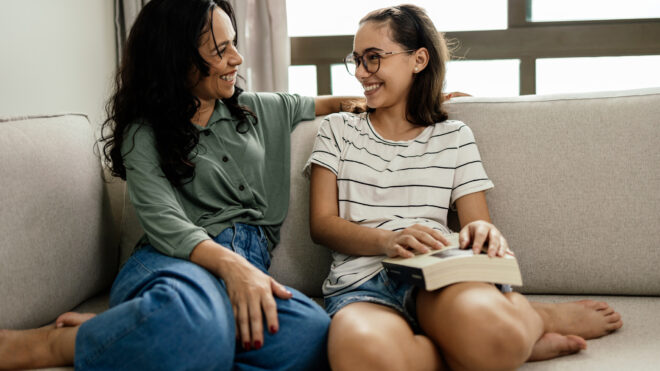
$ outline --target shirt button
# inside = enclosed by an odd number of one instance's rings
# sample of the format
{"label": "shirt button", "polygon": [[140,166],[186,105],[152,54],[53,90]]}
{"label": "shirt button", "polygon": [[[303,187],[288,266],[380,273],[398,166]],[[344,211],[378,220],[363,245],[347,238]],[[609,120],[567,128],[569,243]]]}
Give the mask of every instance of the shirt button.
{"label": "shirt button", "polygon": [[239,185],[239,189],[240,191],[244,191],[245,189],[244,185]]}
{"label": "shirt button", "polygon": [[223,162],[228,162],[228,160],[229,160],[227,156],[223,156],[222,159]]}

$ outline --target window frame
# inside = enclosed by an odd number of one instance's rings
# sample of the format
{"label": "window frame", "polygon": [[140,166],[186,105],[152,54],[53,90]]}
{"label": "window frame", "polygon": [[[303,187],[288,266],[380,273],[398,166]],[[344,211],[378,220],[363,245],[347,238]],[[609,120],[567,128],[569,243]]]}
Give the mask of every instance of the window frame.
{"label": "window frame", "polygon": [[[451,40],[456,40],[458,44],[453,51],[452,59],[469,60],[520,59],[520,95],[536,94],[536,59],[543,58],[619,56],[660,55],[660,18],[613,20],[538,22],[531,22],[531,0],[508,0],[508,30],[497,30],[446,32],[446,37]],[[331,64],[341,63],[342,58],[352,49],[353,35],[291,37],[291,65],[317,65],[317,90],[319,95],[331,94]]]}

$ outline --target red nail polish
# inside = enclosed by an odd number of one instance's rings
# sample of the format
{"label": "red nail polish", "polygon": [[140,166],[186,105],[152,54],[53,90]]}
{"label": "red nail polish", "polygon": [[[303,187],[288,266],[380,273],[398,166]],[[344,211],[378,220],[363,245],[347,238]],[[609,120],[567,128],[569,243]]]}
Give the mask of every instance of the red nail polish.
{"label": "red nail polish", "polygon": [[244,342],[244,345],[243,343],[244,350],[249,351],[250,349],[250,343],[248,342]]}
{"label": "red nail polish", "polygon": [[255,340],[254,345],[255,350],[259,350],[262,346],[262,345],[261,341],[256,341]]}
{"label": "red nail polish", "polygon": [[275,334],[277,331],[278,330],[274,327],[276,326],[270,326],[269,330],[271,334]]}

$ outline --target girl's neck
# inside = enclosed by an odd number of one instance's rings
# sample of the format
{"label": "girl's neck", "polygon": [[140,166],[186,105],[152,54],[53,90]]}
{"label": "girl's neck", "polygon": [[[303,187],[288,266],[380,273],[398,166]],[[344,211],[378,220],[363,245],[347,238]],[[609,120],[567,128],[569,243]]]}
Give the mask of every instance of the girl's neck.
{"label": "girl's neck", "polygon": [[379,108],[375,111],[369,114],[369,119],[372,125],[379,135],[385,139],[395,141],[405,141],[414,139],[423,131],[425,127],[411,123],[406,118],[406,112],[405,107],[397,106],[398,107],[384,108]]}

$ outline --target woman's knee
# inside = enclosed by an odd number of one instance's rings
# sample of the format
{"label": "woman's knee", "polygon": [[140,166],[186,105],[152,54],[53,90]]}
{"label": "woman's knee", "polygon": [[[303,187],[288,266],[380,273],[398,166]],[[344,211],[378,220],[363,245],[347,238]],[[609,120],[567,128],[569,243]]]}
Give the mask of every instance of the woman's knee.
{"label": "woman's knee", "polygon": [[214,288],[205,288],[177,280],[165,280],[152,286],[142,297],[142,310],[158,312],[157,316],[162,322],[162,326],[169,326],[177,328],[177,333],[186,338],[185,341],[203,347],[212,347],[216,349],[232,349],[235,345],[235,326],[231,306],[226,295]]}

